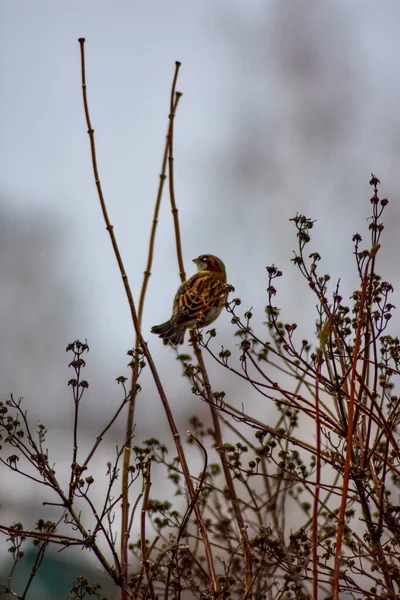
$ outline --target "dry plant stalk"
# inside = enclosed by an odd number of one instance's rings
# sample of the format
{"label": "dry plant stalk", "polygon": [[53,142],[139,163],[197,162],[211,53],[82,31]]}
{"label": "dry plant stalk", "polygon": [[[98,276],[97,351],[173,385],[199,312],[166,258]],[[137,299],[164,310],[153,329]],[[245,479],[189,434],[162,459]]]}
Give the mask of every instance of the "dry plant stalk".
{"label": "dry plant stalk", "polygon": [[[81,51],[81,65],[83,100],[91,149],[93,170],[100,203],[107,230],[110,236],[113,249],[124,285],[131,312],[132,319],[137,340],[137,348],[139,345],[148,363],[159,394],[164,407],[184,473],[189,495],[192,500],[195,496],[195,491],[180,438],[170,407],[157,371],[147,346],[143,339],[132,293],[119,250],[114,231],[109,219],[103,195],[98,172],[94,136],[94,130],[91,124],[88,107],[86,86],[85,65],[84,45],[85,39],[79,39]],[[217,591],[212,555],[206,529],[197,505],[194,506],[202,536],[210,574],[210,581],[213,591]],[[129,535],[128,529],[123,529],[121,537],[122,551],[122,576],[125,582],[128,578],[127,548]],[[179,97],[175,99],[175,88],[179,66],[177,62],[171,97],[171,105],[170,126],[167,138],[169,147],[172,142],[172,131],[173,116]],[[129,508],[127,482],[126,474],[130,464],[125,460],[124,467],[123,512],[123,526],[127,527],[127,513]],[[129,446],[133,424],[133,407],[129,412],[127,428],[127,439],[126,448]],[[134,394],[132,388],[131,407],[134,406]],[[149,254],[151,258],[153,251],[152,246],[150,246]],[[137,380],[137,374],[133,372],[133,381]],[[143,286],[143,297],[146,289],[146,282]],[[122,599],[126,598],[124,589]],[[150,242],[154,244],[154,235]],[[126,455],[130,450],[126,449]]]}
{"label": "dry plant stalk", "polygon": [[[69,345],[74,420],[70,468],[65,489],[45,444],[47,429],[42,422],[33,431],[21,400],[0,401],[0,463],[15,476],[24,477],[54,494],[56,501],[44,505],[60,514],[56,522],[40,518],[33,530],[19,522],[0,526],[0,530],[8,539],[12,564],[6,584],[0,584],[0,596],[6,592],[25,600],[50,545],[63,549],[75,546],[90,550],[123,599],[203,600],[309,600],[351,598],[396,600],[400,595],[400,509],[397,498],[400,481],[400,397],[394,393],[400,372],[400,339],[387,333],[394,306],[388,299],[394,288],[378,274],[377,263],[384,226],[382,219],[388,200],[378,198],[379,179],[372,175],[372,214],[369,222],[370,244],[361,249],[362,236],[354,234],[354,254],[359,284],[346,305],[338,283],[331,288],[330,275],[320,273],[321,255],[308,251],[314,222],[303,215],[296,215],[297,249],[293,260],[317,301],[317,337],[314,343],[298,337],[297,323],[281,321],[281,309],[275,305],[281,271],[274,265],[267,267],[266,329],[253,330],[251,309],[239,314],[240,298],[235,298],[227,304],[235,337],[232,348],[218,348],[215,329],[190,332],[195,361],[187,354],[176,355],[194,394],[209,405],[213,424],[210,430],[195,415],[190,422],[189,440],[201,455],[202,467],[198,477],[190,473],[182,442],[154,361],[140,330],[147,288],[152,266],[159,210],[168,167],[169,191],[175,235],[180,280],[186,279],[174,183],[173,154],[174,121],[180,95],[176,88],[179,66],[177,62],[170,98],[169,124],[151,230],[148,255],[137,311],[101,188],[87,98],[84,45],[81,38],[82,93],[98,197],[130,307],[135,339],[132,356],[130,388],[126,387],[127,377],[117,378],[123,390],[121,402],[81,460],[78,425],[88,383],[83,376],[89,345],[78,340]],[[168,421],[178,457],[169,458],[164,444],[153,438],[133,447],[135,405],[143,364],[148,364]],[[114,423],[124,416],[127,407],[125,440],[107,466],[108,487],[101,503],[92,494],[94,479],[90,473],[98,448]],[[233,406],[226,391],[214,391],[205,363],[207,355],[225,371],[227,380],[239,377],[247,383],[260,408],[255,415],[246,409]],[[188,498],[184,512],[168,500],[151,498],[153,467],[156,463],[179,495]],[[36,553],[31,572],[21,591],[14,591],[14,581],[28,541],[33,540]],[[81,576],[72,587],[72,600],[100,594],[100,587]],[[119,542],[114,523],[115,510],[122,503],[122,524]],[[123,464],[122,489],[117,494],[119,464]],[[140,531],[138,543],[131,541],[135,521]],[[229,436],[235,443],[223,442],[223,426]],[[138,570],[130,572],[127,565],[134,560]],[[91,519],[82,511],[78,501],[86,507]],[[3,448],[11,448],[11,454],[4,458]],[[261,415],[268,411],[268,423]]]}
{"label": "dry plant stalk", "polygon": [[[252,596],[251,591],[253,583],[252,570],[252,562],[246,526],[242,514],[229,466],[226,458],[218,413],[215,409],[214,404],[213,393],[200,346],[197,340],[195,330],[191,330],[190,342],[193,348],[205,388],[213,422],[217,451],[220,457],[222,468],[232,504],[236,521],[240,532],[246,567],[246,578],[245,595],[246,599],[251,600]],[[177,258],[181,282],[183,283],[186,278],[186,274],[183,261],[178,211],[176,204],[174,185],[174,175],[173,164],[174,160],[173,151],[173,124],[175,116],[175,109],[173,99],[173,95],[171,93],[170,114],[170,126],[168,136],[168,149],[169,183],[171,210],[174,220],[174,224]],[[174,80],[173,91],[176,80],[176,76]],[[215,587],[214,591],[217,592],[217,587]]]}

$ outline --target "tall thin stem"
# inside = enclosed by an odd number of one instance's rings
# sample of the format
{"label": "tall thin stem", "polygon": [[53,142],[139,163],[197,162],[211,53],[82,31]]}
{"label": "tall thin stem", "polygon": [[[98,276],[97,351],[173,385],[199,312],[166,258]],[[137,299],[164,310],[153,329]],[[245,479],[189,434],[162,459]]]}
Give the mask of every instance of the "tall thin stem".
{"label": "tall thin stem", "polygon": [[[91,124],[88,106],[85,69],[84,38],[80,38],[82,85],[83,101],[90,142],[93,171],[99,199],[103,215],[111,241],[125,289],[131,313],[132,320],[138,341],[151,372],[159,395],[165,411],[185,478],[186,485],[191,499],[195,498],[195,491],[193,483],[188,467],[180,436],[177,428],[163,387],[154,362],[141,333],[140,325],[128,278],[126,274],[112,225],[109,218],[100,182],[97,164],[94,136],[94,130]],[[210,582],[213,592],[218,590],[210,546],[205,525],[197,503],[194,508],[203,540],[209,570]],[[127,555],[125,551],[121,556],[122,578],[122,592],[121,599],[124,600],[128,597],[125,585],[128,574]]]}

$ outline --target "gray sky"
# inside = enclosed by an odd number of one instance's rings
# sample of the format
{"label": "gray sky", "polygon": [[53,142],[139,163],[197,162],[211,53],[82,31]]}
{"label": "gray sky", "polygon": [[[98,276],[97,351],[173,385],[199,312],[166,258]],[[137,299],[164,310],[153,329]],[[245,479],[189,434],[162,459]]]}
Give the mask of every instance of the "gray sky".
{"label": "gray sky", "polygon": [[[228,278],[246,308],[253,306],[256,322],[262,323],[266,296],[266,265],[276,263],[284,272],[277,303],[285,308],[284,320],[299,322],[299,337],[311,337],[314,331],[313,298],[309,308],[303,308],[312,297],[290,261],[295,244],[294,227],[288,220],[299,211],[317,219],[314,248],[324,256],[323,270],[341,278],[348,294],[354,285],[351,236],[357,231],[367,237],[371,170],[383,181],[382,196],[389,196],[382,274],[398,284],[398,220],[400,125],[400,88],[398,72],[400,4],[394,0],[383,3],[295,1],[127,1],[0,0],[0,211],[2,223],[0,274],[7,283],[0,305],[5,323],[0,341],[2,394],[23,395],[34,418],[46,419],[67,432],[71,419],[65,346],[76,337],[87,338],[91,347],[87,377],[91,382],[82,419],[88,424],[95,414],[104,420],[120,396],[114,378],[127,372],[126,350],[134,343],[128,307],[96,195],[81,97],[78,37],[85,37],[88,96],[96,140],[101,182],[135,298],[140,289],[166,131],[170,87],[176,59],[182,62],[178,88],[183,94],[176,121],[175,154],[175,180],[187,273],[195,271],[190,259],[206,251],[219,255],[227,265]],[[174,408],[205,412],[182,379],[176,382],[170,373],[180,374],[171,352],[149,333],[150,325],[167,319],[178,280],[171,215],[165,194],[144,321],[144,333],[157,360]],[[150,379],[137,412],[141,440],[166,426],[161,417],[154,425],[153,412],[160,409]],[[232,390],[231,402],[240,406],[243,388],[212,367],[216,389]],[[233,343],[227,314],[219,319],[220,343]]]}

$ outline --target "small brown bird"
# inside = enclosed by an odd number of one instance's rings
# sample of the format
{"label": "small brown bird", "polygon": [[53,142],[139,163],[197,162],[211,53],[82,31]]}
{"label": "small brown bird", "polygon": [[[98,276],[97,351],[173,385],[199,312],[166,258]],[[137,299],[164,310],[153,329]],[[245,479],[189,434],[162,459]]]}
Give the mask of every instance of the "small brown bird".
{"label": "small brown bird", "polygon": [[183,343],[186,329],[194,327],[203,327],[212,323],[219,315],[226,301],[228,290],[226,282],[226,272],[224,263],[214,255],[202,255],[192,261],[197,265],[198,271],[179,287],[174,299],[171,319],[162,324],[152,327],[151,332],[159,335],[165,344],[177,345]]}

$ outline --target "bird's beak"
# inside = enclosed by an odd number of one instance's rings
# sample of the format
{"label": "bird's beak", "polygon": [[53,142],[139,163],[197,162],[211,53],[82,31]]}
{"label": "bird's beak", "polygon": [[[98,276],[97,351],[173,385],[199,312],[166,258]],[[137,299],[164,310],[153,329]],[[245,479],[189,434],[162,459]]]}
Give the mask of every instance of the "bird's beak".
{"label": "bird's beak", "polygon": [[191,262],[193,262],[197,265],[199,261],[199,260],[200,259],[196,258]]}

